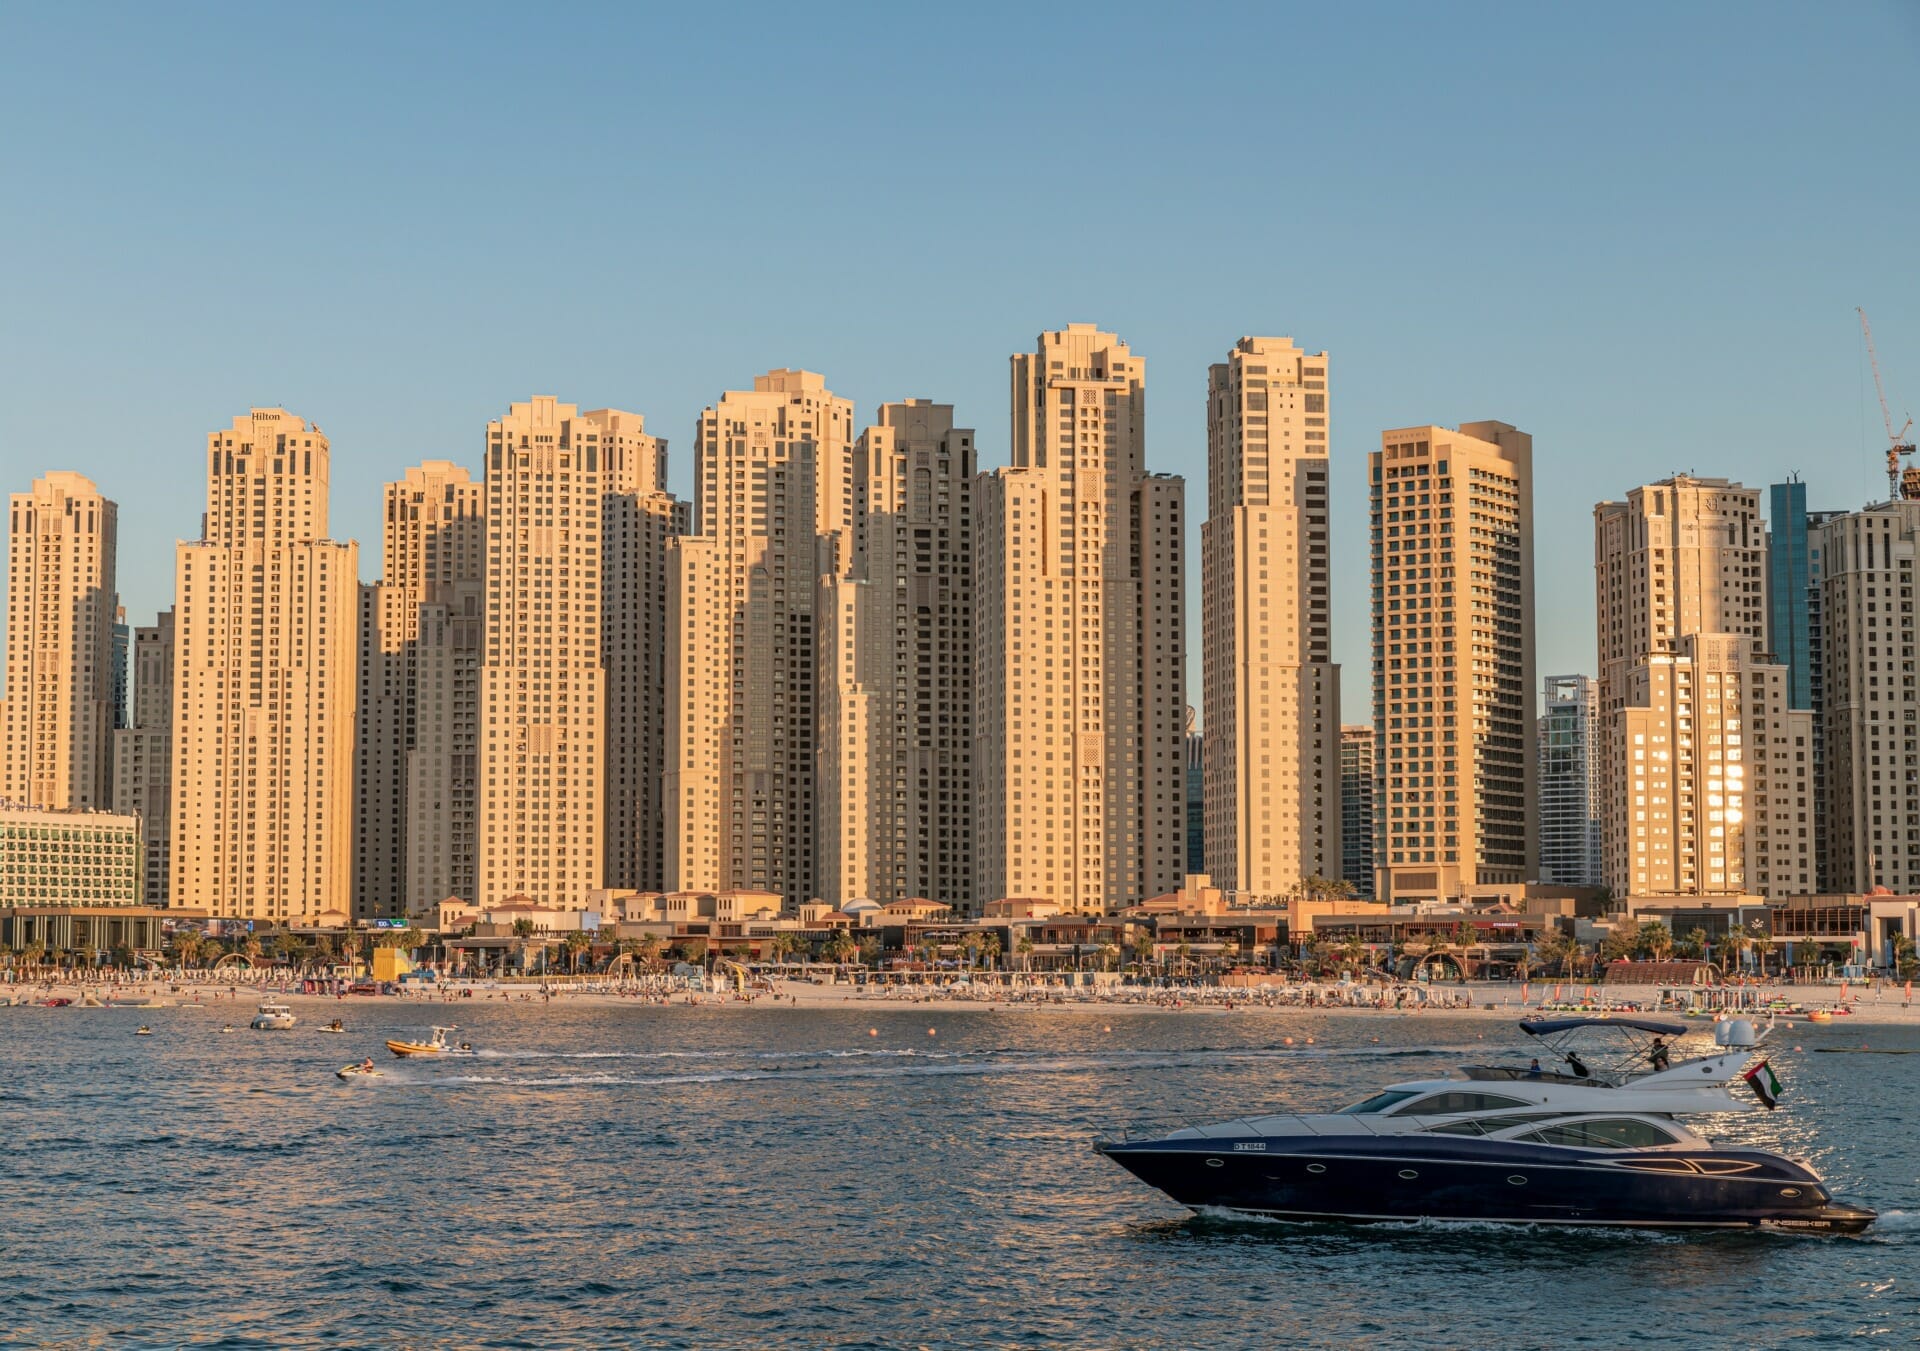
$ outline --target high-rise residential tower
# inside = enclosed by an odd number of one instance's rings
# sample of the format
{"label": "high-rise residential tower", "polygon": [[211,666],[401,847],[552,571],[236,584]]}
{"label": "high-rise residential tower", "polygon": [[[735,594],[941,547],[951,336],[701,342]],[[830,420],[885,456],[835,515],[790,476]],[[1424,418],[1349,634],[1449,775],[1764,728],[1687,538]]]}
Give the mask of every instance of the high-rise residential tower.
{"label": "high-rise residential tower", "polygon": [[127,624],[125,607],[116,605],[112,634],[111,674],[109,699],[113,731],[122,730],[129,726],[129,703],[133,638],[132,628]]}
{"label": "high-rise residential tower", "polygon": [[638,416],[606,410],[585,413],[550,396],[537,396],[488,426],[486,472],[485,643],[479,677],[477,894],[483,905],[522,895],[539,904],[580,909],[603,883],[605,853],[606,677],[602,653],[604,498],[616,443],[641,435]]}
{"label": "high-rise residential tower", "polygon": [[837,905],[860,897],[885,902],[922,896],[966,912],[974,902],[972,842],[973,536],[971,501],[975,459],[973,431],[954,428],[952,407],[915,399],[880,406],[877,424],[863,431],[854,450],[865,500],[864,542],[844,568],[821,577],[818,618],[818,895]]}
{"label": "high-rise residential tower", "polygon": [[154,625],[133,629],[131,673],[131,726],[114,733],[113,811],[141,819],[143,854],[143,895],[151,904],[166,905],[170,893],[171,815],[172,789],[171,729],[175,697],[174,682],[175,654],[174,611],[170,609],[160,612]]}
{"label": "high-rise residential tower", "polygon": [[1308,877],[1336,877],[1342,870],[1339,667],[1331,661],[1327,353],[1307,353],[1285,338],[1246,337],[1210,372],[1208,397],[1209,515],[1202,528],[1203,685],[1207,726],[1208,871],[1215,885],[1250,900],[1269,900],[1293,892]]}
{"label": "high-rise residential tower", "polygon": [[1375,733],[1369,724],[1341,726],[1340,761],[1342,816],[1342,864],[1339,877],[1349,883],[1359,897],[1373,897],[1375,884]]}
{"label": "high-rise residential tower", "polygon": [[1368,461],[1371,487],[1374,724],[1376,731],[1376,896],[1395,903],[1461,898],[1477,887],[1525,882],[1536,857],[1533,596],[1531,437],[1504,422],[1484,421],[1451,429],[1430,425],[1388,431]]}
{"label": "high-rise residential tower", "polygon": [[605,825],[604,884],[611,888],[660,891],[665,883],[665,818],[662,785],[665,768],[667,649],[670,635],[668,570],[670,541],[686,533],[689,521],[687,506],[667,491],[667,440],[646,434],[640,416],[605,410],[585,416],[603,419],[605,464],[602,518],[602,655],[606,666]]}
{"label": "high-rise residential tower", "polygon": [[752,391],[730,391],[701,414],[696,437],[693,534],[672,540],[669,552],[668,710],[664,786],[666,888],[670,890],[754,889],[779,893],[792,908],[816,896],[816,606],[820,574],[842,571],[865,544],[864,474],[856,473],[851,401],[833,396],[817,373],[782,369],[756,378]]}
{"label": "high-rise residential tower", "polygon": [[1815,877],[1810,820],[1812,716],[1788,703],[1788,668],[1768,655],[1766,633],[1767,557],[1757,491],[1723,479],[1679,476],[1630,490],[1625,500],[1595,507],[1601,782],[1605,884],[1616,896],[1809,893]]}
{"label": "high-rise residential tower", "polygon": [[1540,718],[1538,752],[1540,881],[1559,885],[1598,886],[1603,882],[1597,681],[1583,675],[1547,676],[1544,683],[1544,710]]}
{"label": "high-rise residential tower", "polygon": [[1825,790],[1823,824],[1829,890],[1859,894],[1881,885],[1900,895],[1920,890],[1920,714],[1920,689],[1916,689],[1915,571],[1920,548],[1920,502],[1899,499],[1827,519],[1813,529],[1809,548],[1819,553],[1825,579],[1822,710]]}
{"label": "high-rise residential tower", "polygon": [[1012,466],[981,475],[976,486],[978,631],[975,698],[978,898],[1047,898],[1074,912],[1103,913],[1179,887],[1184,869],[1183,727],[1184,723],[1183,480],[1145,469],[1145,364],[1112,334],[1080,323],[1040,337],[1037,351],[1012,357]]}
{"label": "high-rise residential tower", "polygon": [[4,735],[4,757],[0,759],[0,797],[20,805],[53,810],[108,809],[111,797],[114,649],[117,506],[80,474],[61,471],[36,478],[29,491],[11,495],[9,517],[7,647],[4,701],[0,701],[0,735]]}
{"label": "high-rise residential tower", "polygon": [[[1188,874],[1204,874],[1206,870],[1205,849],[1205,738],[1203,732],[1190,730],[1185,737],[1186,833],[1185,864]],[[1190,727],[1193,711],[1189,708]]]}
{"label": "high-rise residential tower", "polygon": [[[1823,686],[1824,608],[1822,525],[1843,513],[1807,510],[1805,485],[1797,477],[1770,486],[1767,540],[1768,593],[1767,645],[1774,658],[1787,667],[1788,707],[1813,712],[1813,807],[1815,821],[1827,822]],[[1822,828],[1815,839],[1816,889],[1830,891],[1829,834]]]}
{"label": "high-rise residential tower", "polygon": [[176,546],[171,883],[172,904],[206,908],[218,916],[289,921],[349,910],[351,903],[358,545],[328,539],[329,443],[319,429],[280,408],[258,408],[207,438],[208,500],[202,540]]}
{"label": "high-rise residential tower", "polygon": [[354,904],[356,918],[412,916],[451,896],[475,899],[475,791],[479,661],[484,631],[483,599],[487,543],[483,487],[463,468],[437,459],[407,470],[403,479],[385,485],[383,519],[383,581],[360,587],[360,622]]}

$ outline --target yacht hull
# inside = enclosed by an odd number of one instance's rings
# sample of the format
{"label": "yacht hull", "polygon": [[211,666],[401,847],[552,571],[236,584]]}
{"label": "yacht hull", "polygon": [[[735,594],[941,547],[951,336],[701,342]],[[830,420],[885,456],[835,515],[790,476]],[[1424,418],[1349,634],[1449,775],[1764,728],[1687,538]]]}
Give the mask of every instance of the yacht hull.
{"label": "yacht hull", "polygon": [[1390,1222],[1430,1220],[1547,1225],[1762,1229],[1815,1233],[1857,1233],[1873,1223],[1875,1212],[1834,1202],[1818,1177],[1797,1163],[1762,1151],[1736,1150],[1596,1153],[1549,1146],[1424,1135],[1416,1138],[1368,1136],[1345,1140],[1317,1136],[1219,1137],[1098,1144],[1099,1152],[1183,1205],[1303,1221]]}

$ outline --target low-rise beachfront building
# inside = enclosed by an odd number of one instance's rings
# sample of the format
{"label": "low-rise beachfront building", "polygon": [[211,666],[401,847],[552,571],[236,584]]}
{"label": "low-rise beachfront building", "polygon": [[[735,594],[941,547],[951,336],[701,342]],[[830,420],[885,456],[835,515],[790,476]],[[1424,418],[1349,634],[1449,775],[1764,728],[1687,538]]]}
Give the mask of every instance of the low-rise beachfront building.
{"label": "low-rise beachfront building", "polygon": [[164,944],[163,926],[175,913],[166,909],[137,905],[85,906],[79,905],[0,907],[0,949],[23,953],[38,950],[44,961],[63,953],[87,960],[105,960],[120,955],[157,952]]}
{"label": "low-rise beachfront building", "polygon": [[55,811],[0,804],[0,906],[137,906],[142,903],[144,856],[140,818],[101,811]]}

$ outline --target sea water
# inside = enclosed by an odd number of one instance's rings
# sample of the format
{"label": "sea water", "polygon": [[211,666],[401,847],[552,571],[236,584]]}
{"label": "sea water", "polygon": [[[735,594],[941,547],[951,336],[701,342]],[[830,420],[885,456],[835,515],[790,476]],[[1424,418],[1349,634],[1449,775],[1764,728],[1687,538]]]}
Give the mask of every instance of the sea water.
{"label": "sea water", "polygon": [[[1771,1047],[1783,1108],[1700,1123],[1714,1135],[1811,1159],[1839,1196],[1876,1207],[1882,1222],[1862,1238],[1263,1223],[1186,1212],[1090,1151],[1102,1129],[1344,1104],[1388,1083],[1490,1058],[1524,1064],[1531,1048],[1506,1020],[1285,1013],[948,1012],[889,1005],[818,1009],[458,1004],[453,1018],[478,1055],[432,1062],[392,1060],[381,1043],[449,1019],[443,1006],[353,999],[324,1009],[308,1003],[294,1032],[219,1034],[237,1012],[0,1008],[0,1344],[129,1346],[1262,1347],[1291,1344],[1587,1347],[1914,1343],[1920,1324],[1920,1056],[1816,1054],[1821,1045],[1920,1049],[1920,1029],[1799,1026]],[[342,1083],[333,1071],[370,1054],[383,1077]],[[337,1012],[347,1036],[314,1031]]]}

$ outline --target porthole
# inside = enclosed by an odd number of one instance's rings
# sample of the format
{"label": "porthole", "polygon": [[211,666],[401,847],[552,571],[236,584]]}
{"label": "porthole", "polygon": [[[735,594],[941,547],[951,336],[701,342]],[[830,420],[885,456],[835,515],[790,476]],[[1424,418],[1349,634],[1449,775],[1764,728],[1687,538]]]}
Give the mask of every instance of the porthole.
{"label": "porthole", "polygon": [[1217,1168],[1223,1166],[1223,1160],[1219,1158],[1210,1157],[1205,1160],[1206,1166]]}
{"label": "porthole", "polygon": [[1523,1186],[1527,1184],[1528,1179],[1522,1175],[1514,1174],[1507,1177],[1508,1184],[1516,1186]]}
{"label": "porthole", "polygon": [[1325,1165],[1317,1163],[1311,1163],[1306,1166],[1306,1171],[1312,1174],[1323,1174],[1327,1171]]}
{"label": "porthole", "polygon": [[1784,1197],[1797,1197],[1801,1194],[1800,1189],[1791,1187],[1785,1187],[1780,1190],[1780,1195]]}
{"label": "porthole", "polygon": [[1412,1169],[1404,1169],[1399,1171],[1398,1176],[1404,1180],[1414,1180],[1419,1176],[1417,1171]]}

